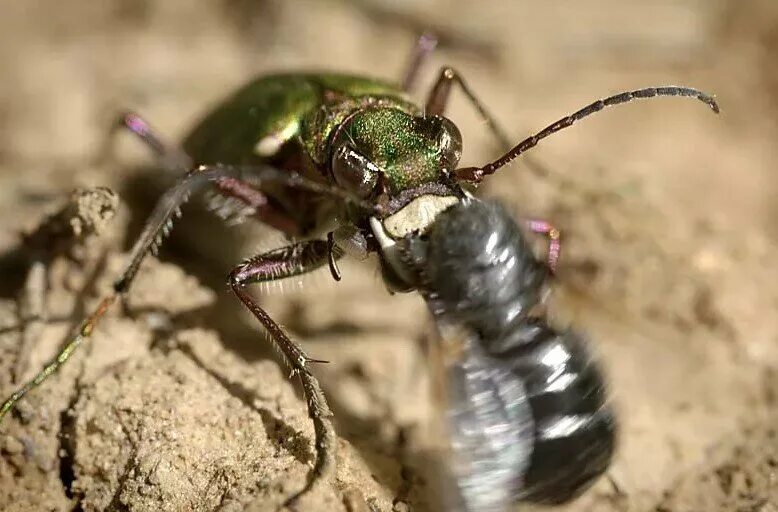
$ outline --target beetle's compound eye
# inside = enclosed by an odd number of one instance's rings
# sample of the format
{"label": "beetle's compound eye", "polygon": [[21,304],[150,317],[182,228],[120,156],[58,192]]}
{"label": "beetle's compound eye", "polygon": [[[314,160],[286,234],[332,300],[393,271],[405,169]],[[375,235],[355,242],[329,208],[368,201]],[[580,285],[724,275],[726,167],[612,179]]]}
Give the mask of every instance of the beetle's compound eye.
{"label": "beetle's compound eye", "polygon": [[365,157],[344,145],[337,149],[333,157],[332,166],[332,172],[336,183],[344,188],[357,194],[361,197],[368,197],[374,189],[377,183],[380,170],[377,166]]}
{"label": "beetle's compound eye", "polygon": [[441,161],[441,165],[447,169],[453,169],[458,163],[460,159],[462,151],[462,138],[461,133],[455,124],[450,120],[441,116],[434,116],[433,121],[436,125],[438,145],[440,149]]}

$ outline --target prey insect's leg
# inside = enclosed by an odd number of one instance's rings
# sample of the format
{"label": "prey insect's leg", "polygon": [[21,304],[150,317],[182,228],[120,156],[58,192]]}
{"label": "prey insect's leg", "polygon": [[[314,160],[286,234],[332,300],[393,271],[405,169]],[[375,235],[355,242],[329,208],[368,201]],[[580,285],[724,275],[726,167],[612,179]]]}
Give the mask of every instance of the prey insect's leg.
{"label": "prey insect's leg", "polygon": [[[428,115],[443,115],[449,98],[452,87],[456,84],[460,88],[498,142],[501,148],[507,149],[512,146],[511,140],[493,117],[473,92],[459,73],[451,67],[445,67],[441,71],[438,79],[429,94],[424,112]],[[545,167],[534,159],[526,159],[526,164],[531,171],[540,176],[546,176],[550,173]]]}
{"label": "prey insect's leg", "polygon": [[532,232],[546,235],[549,240],[549,244],[547,256],[547,264],[552,274],[556,273],[556,268],[561,250],[561,235],[560,231],[547,221],[541,220],[531,219],[526,221],[528,227]]}
{"label": "prey insect's leg", "polygon": [[410,92],[415,86],[419,78],[420,71],[431,52],[436,48],[438,41],[434,34],[425,32],[418,39],[411,54],[401,85],[403,91]]}
{"label": "prey insect's leg", "polygon": [[309,415],[313,422],[315,431],[315,443],[317,458],[312,477],[303,489],[292,497],[287,503],[293,502],[311,489],[320,478],[327,478],[334,469],[337,444],[334,429],[330,419],[332,415],[318,381],[308,369],[308,362],[324,362],[308,357],[302,349],[289,338],[283,330],[245,290],[245,286],[251,283],[266,282],[302,274],[326,265],[335,257],[341,257],[341,252],[328,241],[313,240],[295,244],[259,255],[246,261],[232,271],[229,278],[229,284],[236,295],[264,327],[283,356],[285,362],[291,369],[292,375],[299,375],[306,399]]}

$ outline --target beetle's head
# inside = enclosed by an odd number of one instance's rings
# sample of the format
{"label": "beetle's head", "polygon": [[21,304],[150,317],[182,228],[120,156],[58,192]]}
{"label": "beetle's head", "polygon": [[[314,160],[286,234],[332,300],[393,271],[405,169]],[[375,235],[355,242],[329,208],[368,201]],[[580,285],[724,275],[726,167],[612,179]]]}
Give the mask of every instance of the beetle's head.
{"label": "beetle's head", "polygon": [[383,195],[384,200],[391,199],[405,191],[425,184],[438,182],[455,168],[461,156],[462,140],[460,132],[451,121],[441,116],[414,116],[396,108],[381,106],[374,106],[359,111],[349,118],[333,136],[330,166],[332,177],[337,184],[364,198],[377,198]]}

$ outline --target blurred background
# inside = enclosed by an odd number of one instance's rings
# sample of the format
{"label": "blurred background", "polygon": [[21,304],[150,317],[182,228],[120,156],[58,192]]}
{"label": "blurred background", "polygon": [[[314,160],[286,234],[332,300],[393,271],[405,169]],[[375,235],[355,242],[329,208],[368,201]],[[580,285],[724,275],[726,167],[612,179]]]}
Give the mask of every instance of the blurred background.
{"label": "blurred background", "polygon": [[[118,110],[135,109],[172,141],[180,140],[194,123],[225,96],[251,78],[270,71],[312,69],[352,72],[399,80],[417,36],[429,29],[441,38],[415,95],[422,102],[441,65],[454,66],[516,141],[597,98],[639,87],[670,84],[697,87],[715,95],[723,111],[718,117],[694,100],[669,98],[638,102],[603,112],[541,143],[531,154],[549,170],[546,175],[533,174],[520,161],[497,174],[480,189],[484,196],[498,197],[521,215],[549,219],[562,229],[564,246],[553,302],[557,321],[586,329],[602,359],[622,421],[619,452],[610,475],[568,510],[693,511],[778,511],[778,268],[778,177],[776,173],[778,124],[778,4],[773,0],[546,1],[376,0],[199,0],[108,0],[102,1],[0,0],[0,251],[9,252],[19,244],[19,235],[75,187],[105,185],[121,194],[123,227],[115,245],[124,247],[171,177],[155,169],[148,151],[128,135],[118,137],[104,159],[108,129]],[[422,302],[414,296],[388,296],[372,265],[345,265],[343,283],[333,284],[326,273],[296,286],[268,290],[263,303],[314,355],[333,362],[317,369],[336,413],[339,433],[370,463],[398,473],[380,484],[396,495],[405,485],[403,504],[423,511],[424,482],[399,476],[393,444],[430,415],[430,407],[419,402],[428,380],[419,343],[431,329]],[[183,266],[214,291],[217,299],[207,318],[228,349],[249,360],[262,358],[251,323],[224,289],[224,276],[240,259],[280,241],[278,236],[251,225],[229,231],[194,212],[192,222],[184,220],[163,257]],[[464,134],[464,165],[479,165],[498,154],[497,146],[471,108],[456,91],[448,114]],[[16,262],[3,271],[2,295],[11,300],[23,280],[23,264]],[[14,485],[26,486],[25,473],[10,475]]]}

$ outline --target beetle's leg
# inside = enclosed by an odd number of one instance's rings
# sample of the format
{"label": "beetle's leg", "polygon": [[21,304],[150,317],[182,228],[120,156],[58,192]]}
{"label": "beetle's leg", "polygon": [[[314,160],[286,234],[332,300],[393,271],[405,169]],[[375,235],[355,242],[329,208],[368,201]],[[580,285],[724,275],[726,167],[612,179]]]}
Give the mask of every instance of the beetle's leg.
{"label": "beetle's leg", "polygon": [[116,292],[125,292],[146,255],[156,248],[172,226],[173,217],[180,213],[180,206],[186,201],[193,191],[201,189],[212,182],[234,179],[254,185],[265,183],[275,183],[293,188],[303,189],[314,193],[330,196],[368,210],[380,213],[377,207],[342,189],[309,180],[294,172],[283,171],[267,166],[238,166],[215,165],[211,166],[200,166],[190,172],[162,196],[149,218],[144,228],[132,249],[130,262],[124,274],[115,285]]}
{"label": "beetle's leg", "polygon": [[191,165],[191,160],[182,150],[175,145],[164,141],[162,137],[152,129],[148,122],[135,112],[126,112],[119,117],[116,126],[119,128],[125,128],[134,134],[150,148],[162,161],[169,162],[177,162],[179,168],[188,169]]}
{"label": "beetle's leg", "polygon": [[88,339],[101,318],[122,292],[126,292],[134,277],[142,260],[148,252],[160,242],[163,234],[171,228],[173,216],[192,193],[198,191],[216,179],[233,175],[235,170],[215,169],[195,170],[185,176],[161,198],[133,249],[127,269],[114,286],[115,292],[101,300],[97,308],[84,320],[76,334],[40,372],[14,392],[0,407],[0,422],[24,395],[34,388],[40,385],[66,363],[81,343]]}
{"label": "beetle's leg", "polygon": [[426,115],[443,115],[447,105],[452,87],[456,84],[464,94],[486,124],[501,146],[507,148],[511,147],[511,141],[492,115],[486,109],[481,103],[458,72],[450,67],[444,67],[440,72],[439,76],[428,96],[425,109]]}
{"label": "beetle's leg", "polygon": [[100,154],[103,160],[108,154],[115,135],[121,130],[128,130],[140,139],[152,151],[164,168],[173,171],[185,172],[193,165],[191,158],[178,146],[165,141],[141,116],[134,112],[129,111],[118,115],[112,124],[106,139],[104,147]]}
{"label": "beetle's leg", "polygon": [[220,179],[238,176],[238,172],[233,168],[209,167],[198,167],[185,175],[160,198],[131,250],[129,263],[121,277],[114,285],[115,293],[125,293],[128,289],[146,255],[150,252],[156,252],[163,239],[172,229],[173,220],[181,215],[181,206],[186,203],[191,195],[202,190]]}
{"label": "beetle's leg", "polygon": [[292,375],[299,375],[304,391],[308,407],[308,413],[314,424],[317,459],[312,477],[302,491],[293,496],[287,503],[292,502],[310,490],[318,479],[327,477],[334,469],[337,444],[334,429],[330,419],[332,415],[318,381],[308,369],[308,362],[322,362],[308,357],[302,349],[289,338],[283,330],[247,292],[244,287],[251,283],[272,281],[305,273],[326,265],[336,257],[340,257],[342,253],[328,241],[320,240],[311,240],[268,252],[245,261],[230,273],[229,284],[236,295],[264,327],[283,356],[286,364],[290,367]]}
{"label": "beetle's leg", "polygon": [[546,235],[549,241],[547,257],[547,264],[552,274],[556,273],[556,268],[561,250],[561,234],[559,230],[550,223],[543,220],[531,219],[526,221],[527,226],[532,232]]}
{"label": "beetle's leg", "polygon": [[[473,92],[459,73],[451,67],[444,67],[441,71],[438,79],[429,94],[424,112],[429,115],[443,115],[448,101],[452,86],[456,84],[460,88],[498,142],[501,148],[509,149],[512,145],[511,140],[493,117]],[[532,158],[526,158],[526,163],[528,168],[538,176],[549,176],[549,171],[545,166]]]}
{"label": "beetle's leg", "polygon": [[404,91],[409,92],[414,88],[417,83],[420,71],[431,52],[436,48],[438,41],[435,35],[426,31],[418,39],[410,56],[401,84]]}
{"label": "beetle's leg", "polygon": [[263,192],[251,184],[238,178],[227,177],[217,180],[215,184],[215,190],[208,207],[223,218],[233,223],[238,223],[247,217],[253,217],[265,224],[277,229],[290,236],[300,236],[300,227],[298,222]]}

